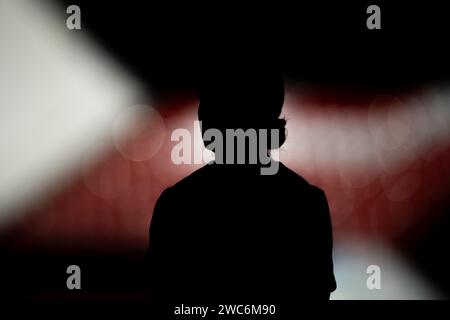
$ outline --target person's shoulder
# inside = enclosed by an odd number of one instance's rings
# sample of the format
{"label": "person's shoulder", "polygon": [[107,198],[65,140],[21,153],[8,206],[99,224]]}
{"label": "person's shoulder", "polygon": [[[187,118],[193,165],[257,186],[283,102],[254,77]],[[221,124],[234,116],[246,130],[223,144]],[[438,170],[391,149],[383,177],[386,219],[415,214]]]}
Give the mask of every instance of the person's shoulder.
{"label": "person's shoulder", "polygon": [[317,186],[314,185],[309,182],[303,177],[280,162],[279,167],[278,176],[282,178],[284,182],[290,185],[300,189],[305,192],[307,192],[312,195],[317,197],[321,196],[325,194],[323,190]]}
{"label": "person's shoulder", "polygon": [[155,204],[153,212],[153,216],[157,216],[161,224],[170,223],[174,223],[181,212],[184,212],[181,207],[182,205],[188,203],[187,199],[193,200],[196,192],[198,194],[199,189],[204,188],[203,180],[201,177],[206,176],[207,166],[199,169],[162,191]]}
{"label": "person's shoulder", "polygon": [[212,166],[206,165],[198,169],[187,176],[178,181],[174,184],[165,189],[160,196],[160,200],[169,200],[174,197],[178,197],[178,193],[194,192],[204,187],[206,187],[203,183],[210,173]]}

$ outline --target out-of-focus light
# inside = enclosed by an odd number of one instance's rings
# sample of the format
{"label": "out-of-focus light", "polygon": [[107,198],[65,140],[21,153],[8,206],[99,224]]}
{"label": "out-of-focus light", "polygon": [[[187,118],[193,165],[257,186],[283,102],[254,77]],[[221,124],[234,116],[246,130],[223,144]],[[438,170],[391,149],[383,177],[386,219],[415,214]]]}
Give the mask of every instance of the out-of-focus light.
{"label": "out-of-focus light", "polygon": [[[366,239],[356,238],[350,238],[340,241],[334,250],[334,270],[338,288],[331,295],[331,300],[344,300],[351,299],[364,300],[381,299],[386,300],[399,299],[404,300],[417,299],[421,300],[442,298],[439,293],[430,282],[425,279],[398,254],[379,242],[372,242]],[[380,289],[369,289],[367,285],[367,280],[371,273],[367,274],[367,267],[371,265],[375,265],[380,267]]]}
{"label": "out-of-focus light", "polygon": [[120,112],[114,121],[114,131],[113,136],[115,145],[124,157],[133,161],[143,161],[148,160],[154,156],[160,149],[164,141],[165,133],[165,127],[163,119],[157,110],[149,106],[143,105],[137,105],[127,108]]}
{"label": "out-of-focus light", "polygon": [[17,1],[1,1],[0,18],[0,88],[1,95],[0,106],[0,167],[2,172],[0,182],[0,227],[18,217],[18,213],[48,194],[59,189],[66,179],[77,172],[79,163],[89,146],[99,141],[110,140],[112,122],[117,113],[124,108],[137,103],[142,96],[140,84],[111,60],[86,37],[83,29],[71,31],[66,28],[65,19],[65,10],[58,10],[45,1],[15,0]]}
{"label": "out-of-focus light", "polygon": [[[91,155],[99,151],[97,150],[92,150],[91,152],[87,152],[83,165],[83,177],[86,187],[94,194],[104,199],[111,199],[119,196],[127,191],[131,183],[131,165],[128,160],[124,158],[119,154],[114,154],[106,160],[96,164],[98,167],[92,167],[96,160],[91,158]],[[103,146],[101,144],[93,145],[93,148],[108,150],[109,145]]]}

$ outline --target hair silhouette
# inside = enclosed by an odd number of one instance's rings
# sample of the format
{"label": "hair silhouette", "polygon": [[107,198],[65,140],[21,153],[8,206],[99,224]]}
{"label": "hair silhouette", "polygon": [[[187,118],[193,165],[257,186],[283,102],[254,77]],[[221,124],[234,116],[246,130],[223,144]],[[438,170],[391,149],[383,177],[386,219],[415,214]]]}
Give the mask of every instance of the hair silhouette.
{"label": "hair silhouette", "polygon": [[[164,191],[161,195],[155,207],[150,229],[150,246],[148,251],[152,297],[157,301],[174,303],[203,302],[228,303],[232,301],[287,304],[312,299],[328,300],[330,294],[336,287],[333,271],[332,252],[332,231],[329,211],[325,193],[280,163],[278,171],[272,175],[261,175],[259,170],[260,164],[222,164],[212,163],[205,166]],[[235,73],[214,71],[212,76],[205,76],[200,95],[199,118],[202,122],[202,132],[213,127],[222,131],[229,128],[279,129],[282,133],[279,141],[267,149],[278,148],[285,140],[285,120],[279,119],[284,99],[284,84],[281,75],[273,71],[241,70]]]}
{"label": "hair silhouette", "polygon": [[203,132],[210,128],[216,128],[222,130],[227,128],[234,129],[238,128],[249,129],[276,129],[280,131],[280,140],[274,148],[281,146],[285,139],[285,128],[286,120],[278,118],[281,112],[284,100],[284,84],[282,75],[272,70],[247,69],[244,73],[242,69],[235,73],[228,71],[222,71],[219,75],[207,76],[204,77],[200,92],[200,103],[198,113],[199,120],[202,121],[202,128]]}

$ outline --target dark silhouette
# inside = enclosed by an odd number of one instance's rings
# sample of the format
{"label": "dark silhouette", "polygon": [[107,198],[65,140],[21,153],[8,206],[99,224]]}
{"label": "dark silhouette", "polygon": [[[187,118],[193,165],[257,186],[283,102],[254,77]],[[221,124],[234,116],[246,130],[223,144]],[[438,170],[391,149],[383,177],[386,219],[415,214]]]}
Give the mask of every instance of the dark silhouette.
{"label": "dark silhouette", "polygon": [[[231,301],[269,303],[299,302],[303,299],[329,299],[329,295],[336,287],[333,271],[332,252],[332,229],[327,201],[323,191],[311,185],[301,177],[280,163],[277,174],[271,175],[260,175],[263,163],[252,164],[208,164],[163,192],[156,204],[150,229],[149,261],[151,270],[151,289],[154,298],[179,303],[227,303]],[[199,118],[202,122],[202,131],[212,128],[234,128],[281,129],[280,140],[269,147],[274,150],[284,142],[285,120],[279,118],[284,99],[284,85],[281,76],[267,71],[248,70],[244,72],[240,70],[236,75],[227,71],[228,76],[207,77],[200,93]]]}

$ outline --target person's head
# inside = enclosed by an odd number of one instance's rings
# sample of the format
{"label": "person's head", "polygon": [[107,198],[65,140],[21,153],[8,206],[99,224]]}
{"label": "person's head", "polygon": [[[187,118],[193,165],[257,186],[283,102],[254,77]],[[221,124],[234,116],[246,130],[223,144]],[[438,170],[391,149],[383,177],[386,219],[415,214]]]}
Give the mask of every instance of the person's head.
{"label": "person's head", "polygon": [[[240,69],[213,71],[202,79],[200,91],[200,102],[198,116],[201,123],[203,136],[208,129],[217,129],[226,137],[226,129],[241,129],[245,131],[249,129],[254,130],[259,133],[261,129],[267,133],[266,152],[270,149],[277,149],[285,142],[285,120],[279,118],[284,101],[284,82],[281,74],[273,70],[254,68]],[[204,140],[206,148],[211,149],[211,141]],[[277,130],[277,139],[271,139],[271,134]],[[262,137],[258,135],[258,142]]]}

